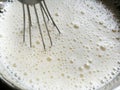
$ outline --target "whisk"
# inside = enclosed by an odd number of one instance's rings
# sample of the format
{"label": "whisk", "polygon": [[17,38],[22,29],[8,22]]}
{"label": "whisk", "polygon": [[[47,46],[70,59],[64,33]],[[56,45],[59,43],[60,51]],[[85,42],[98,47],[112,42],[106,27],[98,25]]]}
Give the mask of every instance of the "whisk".
{"label": "whisk", "polygon": [[18,0],[22,3],[23,11],[23,42],[25,42],[25,33],[26,35],[25,31],[26,23],[25,24],[26,20],[26,17],[25,19],[26,14],[25,7],[27,7],[28,16],[29,22],[29,35],[30,43],[30,47],[32,47],[32,40],[31,31],[32,23],[32,19],[30,11],[30,6],[32,6],[34,8],[35,14],[37,20],[37,24],[39,29],[39,31],[41,38],[44,49],[46,49],[46,47],[42,31],[39,19],[38,13],[35,5],[38,4],[40,5],[40,9],[42,14],[42,19],[43,17],[44,22],[47,32],[51,46],[53,45],[51,36],[49,30],[46,19],[47,18],[49,22],[50,19],[52,23],[56,28],[59,34],[61,33],[55,22],[52,17],[49,11],[46,3],[45,0]]}

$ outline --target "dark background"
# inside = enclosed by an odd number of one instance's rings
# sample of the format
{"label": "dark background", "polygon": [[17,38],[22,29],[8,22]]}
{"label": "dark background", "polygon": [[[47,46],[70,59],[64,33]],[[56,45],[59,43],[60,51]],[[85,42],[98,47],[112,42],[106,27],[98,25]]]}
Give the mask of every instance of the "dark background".
{"label": "dark background", "polygon": [[12,88],[6,84],[0,79],[0,90],[17,90]]}

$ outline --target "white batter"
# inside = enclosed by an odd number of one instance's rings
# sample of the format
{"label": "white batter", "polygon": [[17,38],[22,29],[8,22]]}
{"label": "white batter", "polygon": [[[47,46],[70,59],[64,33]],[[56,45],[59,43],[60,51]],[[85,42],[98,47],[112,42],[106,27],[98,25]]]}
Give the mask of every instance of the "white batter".
{"label": "white batter", "polygon": [[[105,6],[95,0],[46,0],[48,6],[50,11],[62,34],[60,35],[57,33],[56,28],[53,27],[50,22],[48,23],[50,31],[54,45],[50,49],[49,47],[50,45],[46,30],[44,25],[42,25],[42,29],[44,32],[44,36],[47,49],[45,52],[40,38],[40,37],[33,9],[32,7],[31,9],[33,20],[32,35],[32,42],[33,46],[31,49],[29,45],[28,27],[26,27],[26,44],[23,43],[22,40],[23,39],[22,34],[23,29],[22,6],[19,2],[15,0],[15,2],[7,6],[6,10],[8,11],[3,14],[5,15],[0,16],[0,72],[6,79],[10,81],[17,86],[23,89],[28,90],[90,90],[97,89],[107,83],[115,77],[118,73],[120,58],[120,30],[118,29],[118,25],[113,15],[110,11],[105,8]],[[41,24],[44,24],[41,16]],[[39,12],[40,13],[39,5],[37,5]]]}

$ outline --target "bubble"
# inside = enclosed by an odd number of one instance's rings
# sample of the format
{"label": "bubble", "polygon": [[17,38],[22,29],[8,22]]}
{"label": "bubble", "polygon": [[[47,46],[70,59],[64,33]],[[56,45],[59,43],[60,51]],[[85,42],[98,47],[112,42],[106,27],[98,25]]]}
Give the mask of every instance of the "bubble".
{"label": "bubble", "polygon": [[100,48],[102,51],[106,51],[106,48],[102,46],[100,46]]}
{"label": "bubble", "polygon": [[79,26],[76,24],[74,24],[74,28],[77,29],[79,29]]}
{"label": "bubble", "polygon": [[103,57],[101,56],[103,55],[98,55],[99,58]]}
{"label": "bubble", "polygon": [[68,79],[70,79],[70,76],[67,76]]}
{"label": "bubble", "polygon": [[113,33],[117,32],[117,30],[112,30]]}
{"label": "bubble", "polygon": [[110,74],[114,76],[116,74],[114,72],[110,72],[112,73]]}
{"label": "bubble", "polygon": [[40,42],[38,41],[36,41],[36,44],[40,44]]}
{"label": "bubble", "polygon": [[83,15],[85,14],[83,11],[79,12]]}
{"label": "bubble", "polygon": [[76,42],[76,39],[73,39],[74,42]]}
{"label": "bubble", "polygon": [[84,68],[88,70],[89,68],[90,70],[90,66],[88,64],[84,64]]}
{"label": "bubble", "polygon": [[80,70],[78,71],[83,71],[83,68],[81,67],[77,68]]}
{"label": "bubble", "polygon": [[116,38],[116,40],[120,40],[120,38]]}
{"label": "bubble", "polygon": [[98,23],[101,25],[103,25],[103,23],[101,22]]}
{"label": "bubble", "polygon": [[27,72],[23,72],[25,73],[22,75],[27,76]]}
{"label": "bubble", "polygon": [[92,72],[90,71],[87,73],[92,74]]}
{"label": "bubble", "polygon": [[63,72],[61,75],[63,78],[65,76]]}
{"label": "bubble", "polygon": [[92,60],[88,60],[89,63],[92,64]]}
{"label": "bubble", "polygon": [[30,80],[29,79],[29,83],[32,83],[34,81]]}
{"label": "bubble", "polygon": [[14,62],[13,67],[17,67],[17,66]]}
{"label": "bubble", "polygon": [[55,16],[59,16],[59,14],[57,13],[55,13]]}
{"label": "bubble", "polygon": [[73,64],[75,62],[71,61],[70,60],[70,64]]}
{"label": "bubble", "polygon": [[75,88],[78,88],[77,84],[76,86],[75,84]]}
{"label": "bubble", "polygon": [[53,79],[53,76],[49,77],[52,79]]}
{"label": "bubble", "polygon": [[56,59],[59,61],[60,61],[60,58]]}
{"label": "bubble", "polygon": [[47,59],[48,62],[51,62],[52,60],[49,56]]}
{"label": "bubble", "polygon": [[82,74],[80,74],[80,78],[83,78],[85,76]]}
{"label": "bubble", "polygon": [[38,78],[36,78],[36,81],[40,81],[40,79]]}

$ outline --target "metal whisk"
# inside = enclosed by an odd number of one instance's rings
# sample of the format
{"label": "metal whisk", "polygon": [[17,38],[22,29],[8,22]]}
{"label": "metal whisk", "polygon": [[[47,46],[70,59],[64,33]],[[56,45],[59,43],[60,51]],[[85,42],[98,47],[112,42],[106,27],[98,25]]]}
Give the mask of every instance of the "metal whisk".
{"label": "metal whisk", "polygon": [[46,49],[46,47],[43,35],[42,30],[40,24],[38,13],[36,8],[35,4],[39,3],[40,7],[40,8],[44,22],[47,32],[51,46],[52,46],[53,42],[52,44],[52,40],[47,24],[47,20],[46,22],[45,15],[47,17],[48,21],[51,20],[53,25],[55,26],[59,34],[61,33],[59,29],[53,19],[50,13],[46,4],[45,0],[18,0],[22,3],[23,11],[23,24],[24,22],[23,31],[23,42],[25,42],[25,32],[26,22],[25,24],[26,20],[26,17],[25,19],[26,14],[25,9],[25,5],[27,8],[29,23],[29,34],[30,44],[30,48],[32,45],[32,41],[31,32],[32,20],[30,11],[30,7],[28,6],[33,6],[35,13],[36,17],[39,30],[42,42],[44,49]]}

